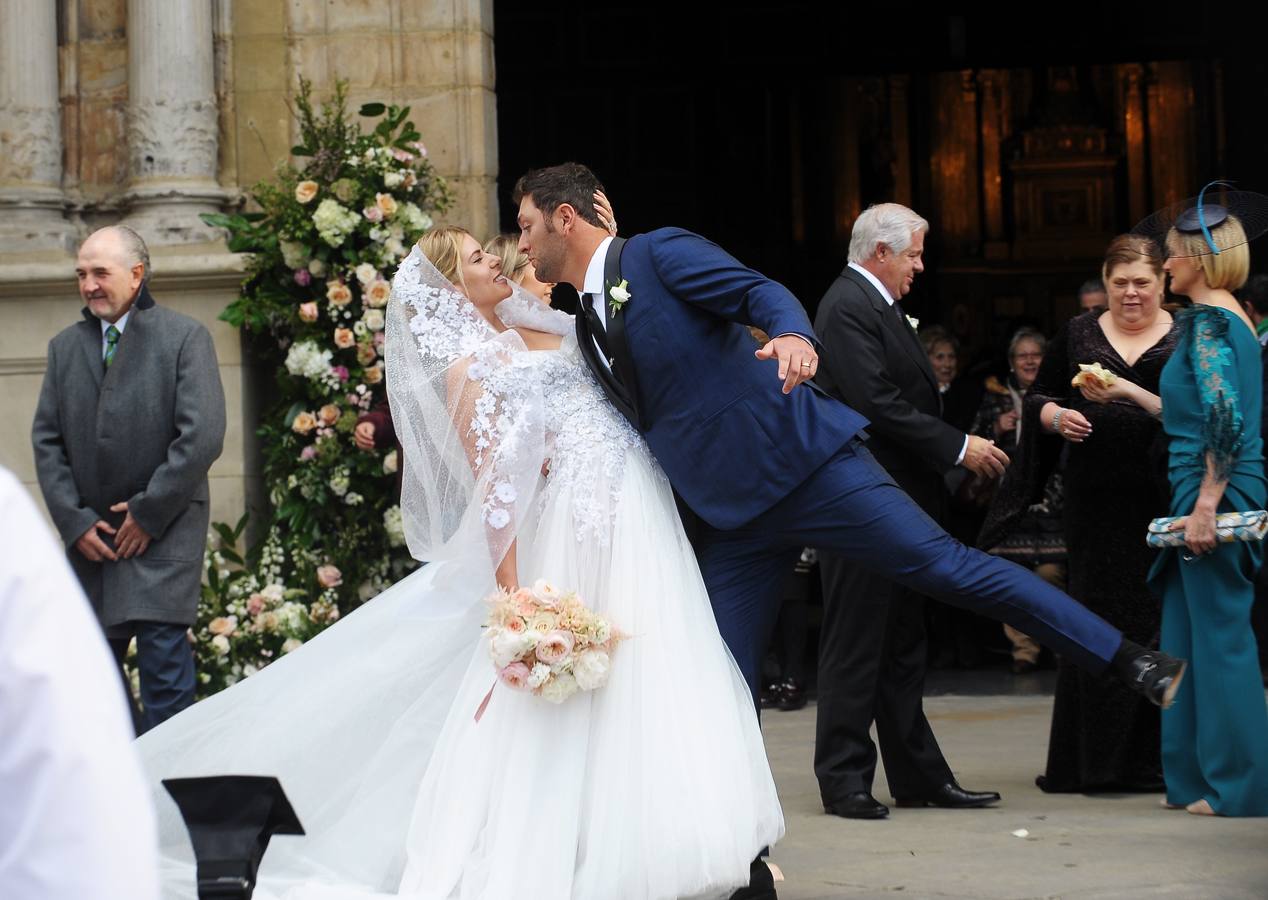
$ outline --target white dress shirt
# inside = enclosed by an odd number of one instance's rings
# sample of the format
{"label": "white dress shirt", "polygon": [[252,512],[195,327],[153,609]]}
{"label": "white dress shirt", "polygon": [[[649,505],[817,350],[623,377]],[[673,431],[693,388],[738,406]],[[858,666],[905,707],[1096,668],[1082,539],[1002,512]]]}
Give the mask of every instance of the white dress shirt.
{"label": "white dress shirt", "polygon": [[[877,290],[889,306],[893,306],[895,301],[881,281],[872,273],[851,260],[847,265],[866,278]],[[969,436],[966,434],[960,451],[954,464],[959,465],[963,462],[969,442]],[[942,393],[946,390],[940,387],[938,392]]]}
{"label": "white dress shirt", "polygon": [[103,319],[99,320],[102,334],[102,358],[105,359],[108,343],[105,335],[111,324],[119,331],[121,337],[131,313],[131,308],[122,315],[116,323],[110,323]]}
{"label": "white dress shirt", "polygon": [[7,469],[0,468],[0,507],[7,512],[0,523],[0,898],[55,900],[159,900],[156,825],[151,795],[132,744],[132,729],[121,680],[98,623],[59,546],[24,488]]}

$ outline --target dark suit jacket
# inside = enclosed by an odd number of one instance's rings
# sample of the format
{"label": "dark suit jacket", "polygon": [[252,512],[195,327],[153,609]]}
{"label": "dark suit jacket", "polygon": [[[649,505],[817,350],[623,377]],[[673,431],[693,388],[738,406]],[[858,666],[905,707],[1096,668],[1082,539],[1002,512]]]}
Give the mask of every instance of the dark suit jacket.
{"label": "dark suit jacket", "polygon": [[[673,486],[692,511],[718,529],[732,529],[749,522],[784,498],[867,424],[862,416],[807,384],[784,396],[774,361],[756,360],[753,339],[746,326],[754,325],[771,335],[794,333],[815,338],[803,307],[785,287],[744,266],[707,239],[681,229],[665,228],[610,245],[605,277],[608,286],[616,283],[617,267],[632,296],[617,313],[607,310],[608,336],[621,342],[614,368],[636,383],[637,416],[632,416]],[[611,398],[610,374],[595,358],[586,338],[581,350]],[[620,397],[613,397],[614,406],[631,416]]]}
{"label": "dark suit jacket", "polygon": [[[70,561],[105,626],[141,619],[192,625],[195,620],[209,519],[208,469],[221,452],[226,424],[224,395],[212,339],[206,328],[194,319],[155,304],[144,286],[132,309],[110,370],[103,369],[101,322],[85,309],[84,320],[61,331],[49,344],[48,361],[32,431],[37,476],[52,519],[69,551]],[[93,563],[78,553],[72,545],[100,518],[118,527],[124,516],[109,512],[109,506],[125,500],[135,520],[153,539],[145,554],[117,562]]]}
{"label": "dark suit jacket", "polygon": [[898,484],[927,510],[939,508],[942,494],[941,474],[955,465],[966,434],[941,420],[941,399],[933,371],[915,331],[864,276],[847,266],[824,295],[817,312],[815,327],[823,346],[816,382],[826,391],[858,410],[869,419],[867,447]]}

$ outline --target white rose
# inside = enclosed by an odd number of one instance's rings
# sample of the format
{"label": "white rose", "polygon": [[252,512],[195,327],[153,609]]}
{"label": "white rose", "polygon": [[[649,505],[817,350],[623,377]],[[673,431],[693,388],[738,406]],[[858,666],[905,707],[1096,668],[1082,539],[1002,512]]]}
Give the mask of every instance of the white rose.
{"label": "white rose", "polygon": [[367,285],[379,278],[379,273],[373,265],[367,262],[363,262],[355,268],[355,274],[359,282],[363,285]]}
{"label": "white rose", "polygon": [[289,241],[280,241],[279,245],[285,263],[288,268],[295,269],[299,269],[305,266],[306,258],[305,249],[303,245],[297,242]]}
{"label": "white rose", "polygon": [[579,654],[574,660],[572,669],[577,685],[584,690],[593,690],[603,686],[607,681],[610,669],[610,659],[608,653],[600,649],[588,649]]}
{"label": "white rose", "polygon": [[529,688],[535,690],[543,685],[549,678],[551,674],[551,668],[542,663],[536,663],[532,668],[527,683]]}
{"label": "white rose", "polygon": [[210,640],[212,646],[220,656],[227,656],[230,649],[230,644],[228,638],[223,635],[217,635]]}
{"label": "white rose", "polygon": [[627,289],[619,285],[617,285],[610,288],[610,296],[618,303],[624,303],[628,301],[631,295]]}
{"label": "white rose", "polygon": [[296,638],[289,638],[282,645],[281,649],[284,654],[290,653],[298,649],[303,643],[302,641]]}
{"label": "white rose", "polygon": [[551,609],[555,608],[558,604],[561,595],[558,589],[543,579],[538,579],[533,586],[532,591],[535,596],[546,608]]}
{"label": "white rose", "polygon": [[398,468],[398,455],[396,450],[392,450],[385,456],[382,467],[385,474],[393,474],[397,472]]}
{"label": "white rose", "polygon": [[489,632],[489,652],[494,665],[499,669],[503,668],[520,657],[535,646],[536,638],[527,632],[515,633],[499,628],[495,629],[491,628]]}
{"label": "white rose", "polygon": [[556,704],[561,703],[577,691],[578,687],[578,682],[572,675],[566,672],[560,672],[555,674],[554,678],[543,685],[540,690],[539,696],[548,701]]}
{"label": "white rose", "polygon": [[400,186],[403,182],[405,177],[403,173],[395,171],[384,174],[384,182],[387,187],[392,188]]}
{"label": "white rose", "polygon": [[385,326],[385,319],[382,309],[372,308],[365,311],[363,315],[363,320],[367,328],[371,331],[382,331]]}
{"label": "white rose", "polygon": [[320,278],[326,274],[326,265],[320,258],[313,258],[308,263],[308,269],[311,275]]}

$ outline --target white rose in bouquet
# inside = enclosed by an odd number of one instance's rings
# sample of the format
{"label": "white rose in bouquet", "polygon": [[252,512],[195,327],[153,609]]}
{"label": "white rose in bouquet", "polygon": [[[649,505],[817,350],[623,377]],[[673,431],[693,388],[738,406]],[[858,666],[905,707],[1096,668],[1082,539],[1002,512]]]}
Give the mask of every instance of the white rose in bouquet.
{"label": "white rose in bouquet", "polygon": [[489,631],[489,654],[496,668],[502,669],[534,647],[536,643],[536,635],[529,632],[516,633],[505,629],[491,629]]}
{"label": "white rose in bouquet", "polygon": [[573,662],[572,670],[578,687],[584,690],[594,690],[606,684],[610,670],[610,658],[606,651],[599,649],[587,649],[576,656]]}
{"label": "white rose in bouquet", "polygon": [[551,674],[551,670],[549,666],[539,662],[533,665],[527,684],[530,689],[535,690],[543,685],[549,678]]}
{"label": "white rose in bouquet", "polygon": [[543,685],[540,689],[539,696],[548,701],[556,704],[561,703],[578,691],[578,682],[572,675],[566,672],[558,672],[554,678]]}

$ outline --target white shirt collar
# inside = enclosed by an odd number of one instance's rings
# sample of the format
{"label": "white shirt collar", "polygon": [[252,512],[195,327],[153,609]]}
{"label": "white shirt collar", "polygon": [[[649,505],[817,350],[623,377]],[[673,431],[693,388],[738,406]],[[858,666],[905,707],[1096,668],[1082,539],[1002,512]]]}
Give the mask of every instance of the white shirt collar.
{"label": "white shirt collar", "polygon": [[850,260],[848,266],[863,275],[878,291],[885,300],[891,307],[895,301],[886,288],[875,275],[863,267]]}
{"label": "white shirt collar", "polygon": [[131,313],[131,308],[114,323],[109,323],[103,319],[99,320],[103,337],[104,338],[107,329],[113,324],[121,334],[125,331],[126,325]]}
{"label": "white shirt collar", "polygon": [[583,281],[582,294],[589,293],[596,295],[596,309],[602,306],[602,301],[605,291],[603,280],[608,247],[614,239],[610,236],[603,239],[591,258]]}

